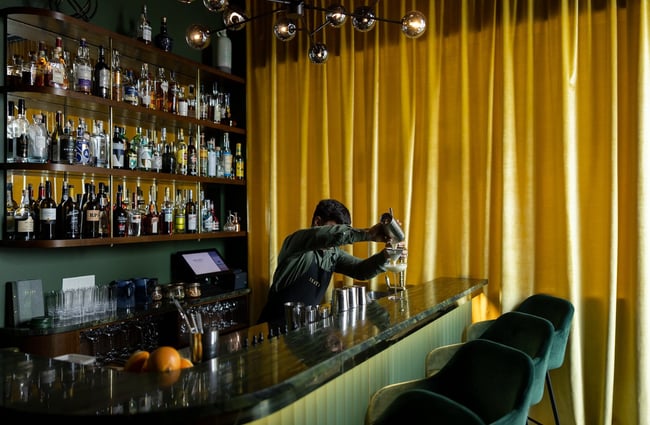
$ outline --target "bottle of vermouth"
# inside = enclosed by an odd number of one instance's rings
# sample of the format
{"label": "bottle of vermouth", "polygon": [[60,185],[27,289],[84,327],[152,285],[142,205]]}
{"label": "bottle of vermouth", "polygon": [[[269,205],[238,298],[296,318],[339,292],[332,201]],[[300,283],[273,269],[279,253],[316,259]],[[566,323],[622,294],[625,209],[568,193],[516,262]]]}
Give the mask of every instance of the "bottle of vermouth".
{"label": "bottle of vermouth", "polygon": [[57,214],[57,205],[52,196],[52,189],[51,182],[47,179],[44,190],[45,192],[43,199],[39,203],[39,239],[44,240],[53,240],[57,238],[56,232]]}

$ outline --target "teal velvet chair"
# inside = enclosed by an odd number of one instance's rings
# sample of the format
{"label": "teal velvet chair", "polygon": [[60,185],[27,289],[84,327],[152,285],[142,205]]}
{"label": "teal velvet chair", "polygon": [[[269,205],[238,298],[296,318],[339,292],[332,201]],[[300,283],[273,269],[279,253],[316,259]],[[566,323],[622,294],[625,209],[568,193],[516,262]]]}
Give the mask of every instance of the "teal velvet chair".
{"label": "teal velvet chair", "polygon": [[[498,425],[526,425],[528,410],[530,406],[534,379],[534,368],[531,358],[521,351],[493,341],[478,339],[461,344],[445,365],[435,374],[423,378],[391,384],[379,389],[372,395],[366,412],[365,425],[374,425],[388,423],[386,419],[400,417],[407,421],[409,411],[417,411],[418,423],[425,423],[428,410],[429,423],[444,424],[463,424],[455,420],[463,415],[468,418],[478,416],[482,422],[467,422],[468,424],[479,423]],[[430,400],[430,407],[419,403],[427,397],[420,393],[410,393],[414,389],[430,391],[437,395],[435,403]],[[454,403],[447,402],[444,398],[448,399]],[[447,408],[442,408],[444,402]]]}

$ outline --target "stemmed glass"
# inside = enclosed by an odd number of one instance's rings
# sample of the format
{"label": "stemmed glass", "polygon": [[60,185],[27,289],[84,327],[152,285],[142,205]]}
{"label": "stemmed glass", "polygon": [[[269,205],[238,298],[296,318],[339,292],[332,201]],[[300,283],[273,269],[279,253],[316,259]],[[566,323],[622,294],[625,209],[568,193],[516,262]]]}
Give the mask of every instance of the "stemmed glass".
{"label": "stemmed glass", "polygon": [[394,293],[387,298],[392,300],[399,300],[403,299],[403,292],[406,288],[405,283],[405,272],[407,265],[407,256],[404,247],[396,246],[397,247],[389,246],[385,248],[389,257],[386,262],[385,267],[387,272],[392,272],[394,277],[393,284],[389,284],[389,289],[393,289]]}

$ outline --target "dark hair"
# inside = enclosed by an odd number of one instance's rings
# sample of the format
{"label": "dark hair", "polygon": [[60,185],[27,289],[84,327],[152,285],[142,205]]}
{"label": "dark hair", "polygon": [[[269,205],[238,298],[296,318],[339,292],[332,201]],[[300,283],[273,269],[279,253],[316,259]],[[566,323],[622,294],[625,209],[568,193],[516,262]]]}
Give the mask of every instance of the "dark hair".
{"label": "dark hair", "polygon": [[316,217],[320,217],[322,222],[330,221],[330,220],[334,221],[338,224],[351,224],[351,217],[349,211],[345,205],[338,201],[333,199],[324,199],[319,202],[314,211],[312,222],[313,223]]}

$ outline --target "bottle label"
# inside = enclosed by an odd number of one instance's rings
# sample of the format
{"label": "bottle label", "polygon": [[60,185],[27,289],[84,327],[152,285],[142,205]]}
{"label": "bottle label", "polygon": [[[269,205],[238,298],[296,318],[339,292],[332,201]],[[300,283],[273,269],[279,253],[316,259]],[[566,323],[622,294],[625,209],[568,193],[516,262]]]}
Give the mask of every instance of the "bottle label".
{"label": "bottle label", "polygon": [[87,210],[86,213],[86,221],[89,222],[99,222],[100,216],[100,211],[98,210]]}
{"label": "bottle label", "polygon": [[125,147],[123,142],[117,139],[113,139],[113,152],[112,156],[113,168],[124,168],[124,161]]}
{"label": "bottle label", "polygon": [[186,101],[184,100],[180,100],[178,103],[178,115],[185,116],[189,115],[188,114],[188,105]]}
{"label": "bottle label", "polygon": [[23,220],[17,220],[17,232],[20,233],[32,233],[34,230],[34,221],[32,217],[28,215],[27,219]]}
{"label": "bottle label", "polygon": [[8,215],[10,216],[6,216],[6,230],[8,234],[14,233],[16,231],[15,220],[15,219],[13,215]]}
{"label": "bottle label", "polygon": [[56,221],[56,209],[54,208],[41,208],[40,211],[40,220],[43,221]]}
{"label": "bottle label", "polygon": [[77,91],[85,93],[90,93],[91,89],[92,81],[92,70],[90,66],[86,65],[77,65],[77,79],[76,77],[77,85]]}
{"label": "bottle label", "polygon": [[75,154],[75,159],[77,164],[88,164],[90,161],[90,153],[88,141],[84,138],[76,139]]}
{"label": "bottle label", "polygon": [[110,71],[107,69],[103,69],[99,71],[98,85],[100,88],[108,90],[110,86]]}
{"label": "bottle label", "polygon": [[187,217],[186,227],[188,232],[192,232],[197,230],[197,214],[188,214]]}
{"label": "bottle label", "polygon": [[223,156],[224,172],[224,178],[228,178],[232,177],[232,160],[233,158],[231,154],[225,154],[224,152]]}

